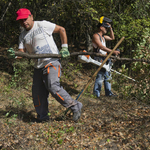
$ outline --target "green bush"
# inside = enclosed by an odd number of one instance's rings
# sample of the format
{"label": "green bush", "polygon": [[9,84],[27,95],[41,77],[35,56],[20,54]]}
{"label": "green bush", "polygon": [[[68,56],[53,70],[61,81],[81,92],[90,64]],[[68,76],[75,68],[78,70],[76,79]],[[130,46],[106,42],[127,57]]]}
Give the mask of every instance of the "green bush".
{"label": "green bush", "polygon": [[13,68],[14,74],[12,75],[12,79],[10,83],[11,86],[15,88],[18,87],[29,87],[27,86],[31,84],[31,77],[33,74],[33,62],[29,60],[23,59],[19,60],[16,60],[13,64]]}

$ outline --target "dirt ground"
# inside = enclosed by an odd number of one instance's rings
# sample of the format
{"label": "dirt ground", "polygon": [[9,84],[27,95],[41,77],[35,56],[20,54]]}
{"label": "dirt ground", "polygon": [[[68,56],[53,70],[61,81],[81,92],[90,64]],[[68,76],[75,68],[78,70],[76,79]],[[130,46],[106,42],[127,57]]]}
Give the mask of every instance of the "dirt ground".
{"label": "dirt ground", "polygon": [[[0,72],[1,77],[0,79],[1,83],[0,96],[0,128],[1,126],[0,134],[0,149],[5,150],[14,150],[12,149],[21,150],[19,149],[28,150],[75,150],[150,150],[150,106],[134,98],[130,99],[124,99],[120,97],[116,98],[112,98],[104,96],[104,88],[100,99],[96,98],[92,96],[92,89],[93,83],[91,86],[85,93],[80,100],[83,104],[82,115],[79,121],[76,123],[72,121],[72,113],[68,112],[65,118],[62,117],[66,109],[64,108],[50,95],[49,102],[49,108],[51,120],[50,122],[40,123],[32,123],[32,119],[36,116],[35,110],[32,103],[31,86],[27,88],[14,89],[9,86],[9,81],[11,76],[5,72]],[[63,74],[61,82],[63,86],[71,95],[75,100],[81,90],[91,77],[87,75],[86,76],[79,72],[76,74],[74,74],[74,78],[72,78],[68,81]],[[32,82],[31,78],[28,82]]]}

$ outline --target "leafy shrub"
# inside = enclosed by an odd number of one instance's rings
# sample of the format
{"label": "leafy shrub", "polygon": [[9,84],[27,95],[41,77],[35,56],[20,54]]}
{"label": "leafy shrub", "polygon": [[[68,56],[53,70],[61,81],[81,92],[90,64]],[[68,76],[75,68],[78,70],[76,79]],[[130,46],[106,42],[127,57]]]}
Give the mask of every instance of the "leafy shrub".
{"label": "leafy shrub", "polygon": [[33,73],[33,68],[32,66],[33,62],[29,60],[23,59],[19,60],[16,60],[13,64],[14,75],[13,73],[12,78],[12,79],[11,83],[10,83],[12,87],[17,88],[15,87],[20,87],[24,86],[24,87],[30,84],[31,83],[30,80]]}
{"label": "leafy shrub", "polygon": [[[137,82],[130,83],[129,81],[122,81],[125,79],[118,80],[117,76],[115,75],[114,75],[117,80],[118,81],[114,81],[114,87],[121,91],[126,98],[135,98],[142,101],[149,102],[150,94],[150,64],[149,64],[145,62],[133,62],[131,66],[132,70],[132,75],[135,79]],[[145,59],[150,60],[150,40],[149,36],[150,32],[150,29],[146,28],[145,30],[145,34],[142,37],[143,40],[138,44],[137,43],[137,48],[136,50],[132,50],[134,57],[132,58],[139,59]],[[122,69],[120,69],[120,72],[127,75],[128,69],[125,65],[122,65]]]}

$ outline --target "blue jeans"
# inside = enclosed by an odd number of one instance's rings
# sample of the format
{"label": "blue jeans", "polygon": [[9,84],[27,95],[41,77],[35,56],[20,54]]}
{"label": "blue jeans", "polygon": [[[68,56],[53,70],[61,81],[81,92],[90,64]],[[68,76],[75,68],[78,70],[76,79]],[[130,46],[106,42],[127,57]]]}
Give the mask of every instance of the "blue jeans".
{"label": "blue jeans", "polygon": [[[111,85],[110,81],[107,80],[111,80],[111,73],[106,71],[104,71],[103,67],[98,73],[96,78],[94,87],[93,92],[94,95],[98,97],[100,97],[100,94],[103,83],[104,81],[105,95],[108,96],[109,96],[113,94],[111,91]],[[108,61],[110,61],[109,59]],[[103,59],[104,61],[104,58]]]}
{"label": "blue jeans", "polygon": [[100,97],[101,87],[102,89],[103,82],[104,80],[105,95],[108,96],[112,95],[113,93],[111,91],[111,85],[110,81],[107,80],[111,79],[111,77],[110,72],[104,71],[106,72],[100,71],[99,71],[96,78],[93,92],[95,96],[96,95],[98,97]]}

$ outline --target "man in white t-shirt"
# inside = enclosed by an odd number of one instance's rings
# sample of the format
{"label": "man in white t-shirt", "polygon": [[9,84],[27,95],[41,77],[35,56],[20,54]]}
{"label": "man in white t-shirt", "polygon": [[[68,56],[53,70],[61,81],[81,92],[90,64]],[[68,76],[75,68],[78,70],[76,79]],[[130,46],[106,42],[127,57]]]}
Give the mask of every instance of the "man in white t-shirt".
{"label": "man in white t-shirt", "polygon": [[[38,122],[47,121],[49,120],[48,112],[48,101],[49,91],[55,99],[61,104],[65,107],[71,109],[73,113],[73,120],[76,121],[80,118],[81,115],[82,103],[78,101],[72,99],[70,95],[64,90],[62,86],[60,86],[61,68],[60,60],[57,58],[42,58],[38,59],[35,59],[34,70],[33,82],[32,91],[33,101],[37,114],[37,120]],[[35,21],[33,20],[33,16],[29,10],[25,8],[22,8],[17,11],[17,19],[22,27],[24,28],[24,31],[20,34],[19,39],[19,51],[24,52],[26,52],[30,54],[45,54],[49,53],[54,54],[61,54],[63,58],[66,57],[70,56],[70,54],[68,50],[67,37],[66,33],[65,28],[48,21]],[[62,47],[60,53],[55,43],[52,34],[55,33],[59,33],[60,35]],[[14,50],[11,47],[8,51],[8,53],[9,57],[14,58],[15,58]]]}
{"label": "man in white t-shirt", "polygon": [[[114,34],[112,28],[110,24],[111,20],[109,18],[102,16],[99,21],[98,26],[97,24],[98,29],[98,33],[97,31],[93,36],[92,40],[93,48],[94,52],[100,53],[106,55],[112,51],[112,49],[107,48],[106,45],[106,41],[110,40],[114,40],[115,39]],[[93,94],[99,98],[103,82],[104,80],[105,95],[108,96],[112,97],[116,97],[118,95],[113,94],[111,90],[111,83],[109,81],[111,78],[111,74],[104,69],[102,68],[98,73],[96,78],[94,87],[93,92]],[[95,57],[96,60],[100,62],[104,62],[102,61],[106,58],[102,57]],[[117,55],[121,53],[119,51],[115,51],[114,50],[113,54]],[[108,28],[110,31],[110,36],[106,35]],[[110,59],[105,63],[110,63],[111,65],[111,61]]]}

